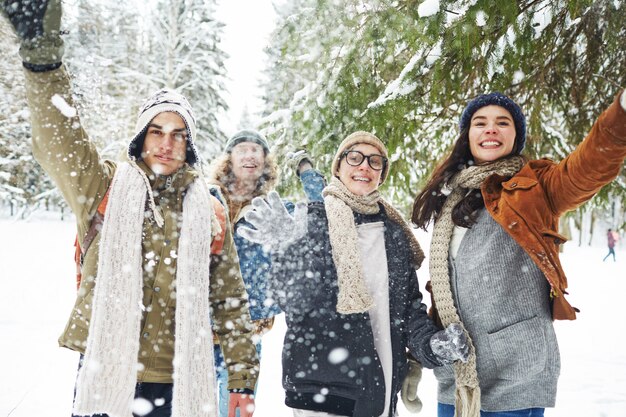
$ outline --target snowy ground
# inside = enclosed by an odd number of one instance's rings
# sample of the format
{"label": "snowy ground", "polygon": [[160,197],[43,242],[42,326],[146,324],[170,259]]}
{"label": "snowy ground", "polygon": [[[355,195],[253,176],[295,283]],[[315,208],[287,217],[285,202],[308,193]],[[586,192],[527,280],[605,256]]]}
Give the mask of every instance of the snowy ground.
{"label": "snowy ground", "polygon": [[[70,416],[77,355],[71,351],[57,347],[57,340],[73,304],[74,286],[73,244],[75,231],[72,221],[60,222],[56,217],[41,214],[26,222],[0,219],[0,269],[2,288],[0,295],[0,417]],[[562,370],[556,408],[546,411],[546,417],[626,417],[626,344],[623,303],[626,290],[626,249],[617,251],[618,262],[602,262],[605,248],[580,248],[566,243],[562,259],[570,281],[571,303],[582,310],[577,321],[556,323],[562,357]],[[280,354],[285,323],[279,319],[276,327],[265,337],[256,413],[256,417],[274,417],[291,416],[290,411],[284,406],[280,381]],[[426,370],[419,392],[425,407],[420,416],[435,417],[436,387],[432,372]],[[409,416],[402,407],[399,415]]]}

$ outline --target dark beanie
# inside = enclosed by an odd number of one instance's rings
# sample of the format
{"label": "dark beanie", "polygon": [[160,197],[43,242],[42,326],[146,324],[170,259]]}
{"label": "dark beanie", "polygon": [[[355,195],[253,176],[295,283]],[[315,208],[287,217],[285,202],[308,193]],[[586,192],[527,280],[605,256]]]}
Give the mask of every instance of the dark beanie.
{"label": "dark beanie", "polygon": [[516,143],[513,152],[518,155],[524,150],[526,139],[526,120],[524,115],[520,106],[511,99],[503,94],[498,92],[493,92],[488,94],[483,94],[475,98],[468,103],[461,116],[459,123],[459,128],[461,131],[469,127],[473,114],[481,108],[486,106],[493,105],[499,106],[505,108],[511,115],[513,119],[516,131]]}
{"label": "dark beanie", "polygon": [[257,131],[248,129],[247,129],[236,132],[227,142],[224,150],[225,154],[231,152],[232,148],[236,145],[243,142],[251,142],[256,143],[262,146],[266,154],[270,153],[269,152],[269,144],[267,140],[264,135]]}

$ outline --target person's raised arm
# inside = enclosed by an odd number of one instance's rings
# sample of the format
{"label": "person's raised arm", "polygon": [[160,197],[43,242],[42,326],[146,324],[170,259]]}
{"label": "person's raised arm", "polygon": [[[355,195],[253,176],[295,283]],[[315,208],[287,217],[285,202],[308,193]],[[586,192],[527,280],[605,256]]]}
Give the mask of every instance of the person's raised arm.
{"label": "person's raised arm", "polygon": [[626,90],[617,95],[611,106],[601,114],[586,137],[571,154],[561,161],[558,165],[544,176],[544,187],[548,190],[555,190],[548,193],[553,211],[559,215],[576,208],[592,197],[605,185],[615,178],[623,165],[626,154]]}
{"label": "person's raised arm", "polygon": [[84,235],[89,223],[109,185],[113,166],[101,162],[97,151],[82,128],[71,98],[71,91],[69,78],[62,64],[63,46],[60,29],[62,9],[60,0],[3,0],[2,13],[14,28],[20,43],[19,53],[23,62],[28,103],[31,116],[33,149],[33,155],[59,188],[68,204],[77,217],[79,228],[79,236]]}
{"label": "person's raised arm", "polygon": [[326,184],[325,179],[321,172],[315,169],[313,165],[313,161],[309,154],[304,150],[299,150],[295,152],[289,152],[287,155],[288,165],[292,166],[294,171],[300,180],[308,202],[322,202],[323,200],[322,192]]}

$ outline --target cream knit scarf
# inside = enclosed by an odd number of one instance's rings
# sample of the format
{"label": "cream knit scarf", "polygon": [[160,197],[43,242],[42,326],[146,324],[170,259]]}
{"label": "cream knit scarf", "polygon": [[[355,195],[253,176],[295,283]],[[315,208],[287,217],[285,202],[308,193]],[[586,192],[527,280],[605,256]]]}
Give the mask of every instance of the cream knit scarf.
{"label": "cream knit scarf", "polygon": [[[511,177],[525,165],[524,159],[519,156],[515,156],[486,165],[472,166],[464,169],[453,176],[447,185],[452,190],[444,203],[440,216],[435,222],[431,244],[430,272],[433,295],[438,313],[444,327],[452,323],[461,323],[454,304],[451,290],[448,261],[450,241],[454,227],[451,214],[453,209],[467,194],[469,190],[479,189],[484,180],[493,174],[497,174],[507,177]],[[479,384],[476,367],[476,356],[475,349],[469,334],[465,330],[470,348],[470,356],[467,363],[455,362],[456,397],[455,402],[456,416],[467,417],[479,417],[481,404]]]}
{"label": "cream knit scarf", "polygon": [[[140,168],[131,162],[120,164],[113,179],[100,242],[97,282],[95,286],[91,320],[84,360],[78,375],[73,415],[88,415],[105,413],[112,417],[131,417],[135,387],[137,380],[140,324],[144,307],[142,303],[142,233],[147,195],[158,225],[164,223],[156,208],[148,179]],[[183,217],[179,240],[176,282],[175,344],[173,406],[172,417],[217,416],[217,392],[214,380],[214,363],[209,314],[209,278],[211,231],[213,212],[208,189],[201,180],[196,180],[190,186],[183,202]]]}
{"label": "cream knit scarf", "polygon": [[340,314],[362,313],[373,307],[373,300],[368,292],[363,278],[363,274],[358,247],[358,236],[353,211],[362,214],[375,214],[380,211],[379,202],[383,205],[388,216],[393,222],[400,225],[404,230],[410,245],[415,269],[419,268],[424,258],[423,252],[412,231],[399,212],[379,196],[379,192],[375,191],[366,196],[357,196],[350,192],[338,178],[333,177],[330,183],[323,191],[324,201],[329,228],[329,235],[332,251],[332,255],[338,276],[338,297],[336,309]]}

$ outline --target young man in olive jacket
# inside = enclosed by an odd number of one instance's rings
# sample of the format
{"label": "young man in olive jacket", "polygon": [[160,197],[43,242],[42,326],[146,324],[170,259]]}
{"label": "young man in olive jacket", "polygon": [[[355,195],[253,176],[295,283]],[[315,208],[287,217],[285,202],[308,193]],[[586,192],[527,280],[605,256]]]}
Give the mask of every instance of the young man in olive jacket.
{"label": "young man in olive jacket", "polygon": [[[217,410],[211,330],[219,336],[228,367],[231,403],[240,409],[242,417],[251,416],[254,405],[252,393],[258,374],[258,360],[253,342],[247,298],[230,229],[222,206],[212,194],[201,174],[194,168],[199,159],[195,144],[195,120],[190,105],[182,95],[170,90],[161,90],[148,99],[141,108],[135,131],[128,148],[128,160],[120,163],[101,159],[73,111],[69,78],[62,64],[63,43],[60,37],[61,4],[59,0],[3,1],[1,10],[16,30],[19,37],[32,122],[33,155],[55,182],[77,218],[78,242],[83,250],[82,275],[75,305],[58,343],[81,354],[73,411],[75,415],[130,416],[138,404],[144,404],[142,416],[216,416]],[[100,228],[92,226],[105,196],[107,202]]]}

